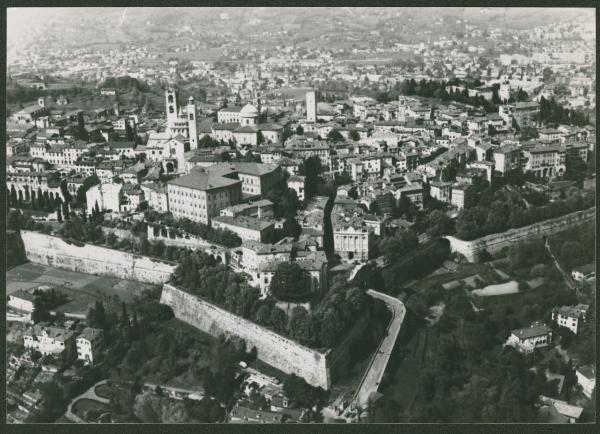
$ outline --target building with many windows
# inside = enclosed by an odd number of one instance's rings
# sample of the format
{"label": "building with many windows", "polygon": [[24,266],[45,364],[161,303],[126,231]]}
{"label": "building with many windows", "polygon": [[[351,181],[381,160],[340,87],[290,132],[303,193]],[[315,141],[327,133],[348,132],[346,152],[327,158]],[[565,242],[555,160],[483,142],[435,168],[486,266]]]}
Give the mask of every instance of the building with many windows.
{"label": "building with many windows", "polygon": [[99,353],[103,336],[103,333],[101,329],[86,327],[77,338],[76,340],[77,358],[87,363],[93,364]]}
{"label": "building with many windows", "polygon": [[536,177],[547,178],[559,177],[565,174],[566,166],[566,156],[565,147],[554,145],[552,146],[548,146],[536,147],[525,151],[525,157],[527,161],[525,165],[525,172],[532,172]]}
{"label": "building with many windows", "polygon": [[552,329],[541,323],[535,323],[528,327],[520,329],[512,330],[510,335],[506,344],[514,347],[519,351],[525,353],[532,353],[535,349],[548,346],[552,340]]}
{"label": "building with many windows", "polygon": [[552,320],[556,322],[561,327],[567,328],[577,335],[580,321],[584,321],[589,307],[586,305],[578,305],[576,306],[564,306],[553,309],[552,314]]}
{"label": "building with many windows", "polygon": [[214,216],[211,221],[211,224],[213,228],[228,230],[235,233],[243,240],[262,242],[268,242],[269,235],[273,233],[275,226],[275,221],[271,219],[262,219],[257,217],[240,215],[234,217],[228,216]]}
{"label": "building with many windows", "polygon": [[24,346],[39,351],[42,355],[55,354],[61,354],[66,348],[66,347],[74,343],[74,335],[72,331],[60,328],[36,324],[23,334]]}
{"label": "building with many windows", "polygon": [[173,179],[167,183],[168,205],[170,212],[177,218],[186,218],[209,225],[212,217],[219,215],[221,209],[237,203],[242,199],[242,181],[237,178],[237,173],[233,171],[223,174],[216,171],[209,171],[208,168],[194,167],[189,174]]}

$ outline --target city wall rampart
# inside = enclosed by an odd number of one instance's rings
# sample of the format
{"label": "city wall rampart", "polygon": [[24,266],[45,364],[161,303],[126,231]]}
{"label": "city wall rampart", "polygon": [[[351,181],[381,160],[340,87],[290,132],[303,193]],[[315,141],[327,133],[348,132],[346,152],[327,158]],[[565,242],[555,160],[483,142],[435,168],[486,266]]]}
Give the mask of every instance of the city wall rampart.
{"label": "city wall rampart", "polygon": [[215,337],[223,334],[229,336],[233,335],[245,340],[248,349],[256,347],[259,359],[272,366],[288,374],[295,374],[303,378],[310,384],[327,390],[331,387],[330,368],[328,358],[329,351],[321,352],[299,344],[285,337],[252,322],[231,313],[194,295],[188,293],[169,284],[164,284],[160,302],[169,306],[173,309],[175,317]]}
{"label": "city wall rampart", "polygon": [[21,235],[24,244],[27,259],[32,262],[84,273],[115,277],[147,283],[161,284],[169,280],[176,268],[176,264],[135,254],[83,243],[68,243],[61,238],[31,231],[21,230]]}
{"label": "city wall rampart", "polygon": [[520,228],[509,230],[501,233],[493,234],[469,241],[464,241],[452,236],[444,237],[450,241],[451,252],[457,252],[463,255],[471,262],[475,262],[479,253],[484,251],[493,254],[515,243],[554,234],[565,230],[569,228],[595,219],[596,212],[596,208],[594,207],[589,209],[580,211],[540,222]]}

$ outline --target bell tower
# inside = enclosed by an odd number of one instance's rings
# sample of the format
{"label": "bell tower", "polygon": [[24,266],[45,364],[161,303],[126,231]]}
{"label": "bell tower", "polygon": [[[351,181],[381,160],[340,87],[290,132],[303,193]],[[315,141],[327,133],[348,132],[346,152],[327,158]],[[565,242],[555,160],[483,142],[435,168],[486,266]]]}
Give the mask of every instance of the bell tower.
{"label": "bell tower", "polygon": [[171,88],[165,89],[166,107],[168,125],[177,120],[178,115],[177,104],[177,92]]}
{"label": "bell tower", "polygon": [[197,118],[197,113],[194,99],[191,95],[188,100],[187,111],[188,129],[189,135],[190,151],[198,148]]}

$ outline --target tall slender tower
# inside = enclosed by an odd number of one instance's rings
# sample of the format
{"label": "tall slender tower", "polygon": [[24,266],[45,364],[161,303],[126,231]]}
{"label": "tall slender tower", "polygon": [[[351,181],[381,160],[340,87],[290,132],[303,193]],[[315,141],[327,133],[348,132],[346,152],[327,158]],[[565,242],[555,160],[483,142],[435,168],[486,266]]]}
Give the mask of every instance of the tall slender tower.
{"label": "tall slender tower", "polygon": [[406,104],[406,100],[403,96],[399,96],[399,101],[398,116],[400,117],[404,117],[406,113],[406,108],[407,108]]}
{"label": "tall slender tower", "polygon": [[177,103],[177,93],[173,88],[169,88],[165,90],[167,120],[169,125],[176,121],[178,116]]}
{"label": "tall slender tower", "polygon": [[260,92],[256,92],[255,99],[255,104],[258,111],[259,119],[258,118],[258,123],[262,122],[261,121],[261,96]]}
{"label": "tall slender tower", "polygon": [[316,91],[310,91],[306,93],[306,117],[308,122],[316,122],[317,118],[317,110]]}
{"label": "tall slender tower", "polygon": [[196,106],[194,102],[194,97],[190,96],[188,101],[187,110],[188,128],[189,136],[190,150],[198,149],[197,117]]}

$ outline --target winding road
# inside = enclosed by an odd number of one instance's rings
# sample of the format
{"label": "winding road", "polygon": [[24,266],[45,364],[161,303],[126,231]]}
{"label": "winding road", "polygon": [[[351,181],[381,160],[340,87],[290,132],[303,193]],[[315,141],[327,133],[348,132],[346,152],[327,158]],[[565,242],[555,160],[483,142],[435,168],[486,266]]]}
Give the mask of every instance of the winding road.
{"label": "winding road", "polygon": [[377,350],[374,354],[357,390],[352,403],[348,408],[355,407],[365,407],[368,403],[369,399],[373,393],[377,391],[381,382],[386,367],[399,334],[406,313],[406,309],[403,303],[399,300],[383,293],[368,289],[367,294],[373,297],[384,301],[392,313],[392,318],[386,331],[386,335],[382,340]]}

